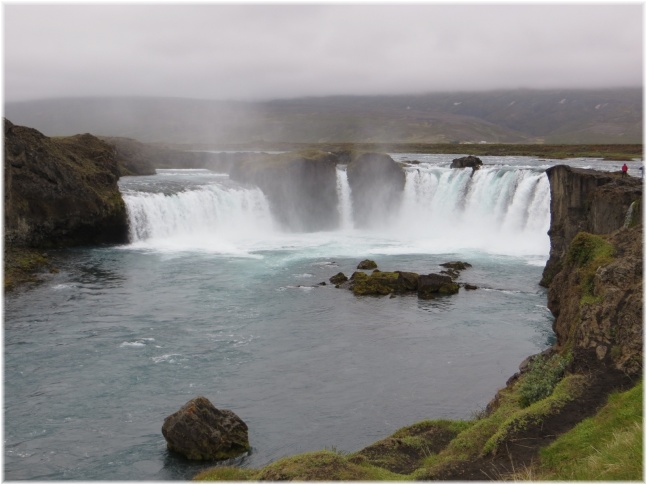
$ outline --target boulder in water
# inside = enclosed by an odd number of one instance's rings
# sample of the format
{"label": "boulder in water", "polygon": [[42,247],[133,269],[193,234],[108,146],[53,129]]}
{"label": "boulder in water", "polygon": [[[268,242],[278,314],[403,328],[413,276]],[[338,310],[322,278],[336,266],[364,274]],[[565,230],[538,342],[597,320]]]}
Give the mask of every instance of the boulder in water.
{"label": "boulder in water", "polygon": [[449,295],[458,293],[459,289],[459,285],[456,283],[448,276],[433,273],[426,275],[420,275],[418,282],[418,297],[422,299],[430,299],[440,295]]}
{"label": "boulder in water", "polygon": [[448,262],[440,264],[440,266],[447,268],[451,268],[451,269],[460,271],[471,267],[473,266],[469,263],[460,261],[450,261],[452,262]]}
{"label": "boulder in water", "polygon": [[479,169],[484,163],[477,157],[471,155],[453,160],[449,168],[471,168],[475,170]]}
{"label": "boulder in water", "polygon": [[365,259],[358,264],[357,269],[367,270],[371,269],[375,269],[378,267],[374,260]]}
{"label": "boulder in water", "polygon": [[332,284],[339,285],[347,281],[348,281],[348,277],[342,272],[340,272],[330,278],[329,280]]}
{"label": "boulder in water", "polygon": [[449,262],[443,263],[439,265],[448,269],[440,272],[441,274],[445,274],[449,276],[453,280],[457,279],[460,275],[460,271],[471,267],[470,263],[459,261],[453,261]]}
{"label": "boulder in water", "polygon": [[229,410],[217,410],[206,397],[198,397],[189,401],[179,410],[165,419],[162,428],[162,432],[167,442],[168,449],[181,454],[191,460],[223,460],[235,457],[248,452],[250,448],[248,437],[248,427],[236,414]]}
{"label": "boulder in water", "polygon": [[369,275],[362,272],[356,272],[352,275],[350,288],[355,295],[376,295],[399,294],[416,291],[418,286],[418,280],[419,276],[417,273],[397,271],[393,272],[384,272],[376,270]]}

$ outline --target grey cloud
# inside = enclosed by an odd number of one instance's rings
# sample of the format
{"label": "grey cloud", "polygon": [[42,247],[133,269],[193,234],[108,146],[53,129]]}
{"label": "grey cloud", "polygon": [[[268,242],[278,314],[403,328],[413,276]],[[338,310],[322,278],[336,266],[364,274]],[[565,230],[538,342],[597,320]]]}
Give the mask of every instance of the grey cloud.
{"label": "grey cloud", "polygon": [[5,99],[12,100],[62,96],[145,95],[227,99],[250,99],[337,94],[388,94],[450,90],[473,90],[526,87],[545,88],[642,86],[642,4],[512,5],[360,5],[83,5],[30,5],[6,4],[4,10],[5,42]]}

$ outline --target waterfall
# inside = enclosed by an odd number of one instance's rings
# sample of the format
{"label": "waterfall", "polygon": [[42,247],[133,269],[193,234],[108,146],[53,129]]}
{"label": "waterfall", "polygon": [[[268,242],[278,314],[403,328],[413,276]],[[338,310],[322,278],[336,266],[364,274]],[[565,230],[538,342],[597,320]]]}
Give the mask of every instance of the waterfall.
{"label": "waterfall", "polygon": [[548,230],[550,222],[550,190],[546,174],[542,171],[495,166],[482,168],[474,172],[469,169],[460,170],[430,165],[421,164],[415,167],[407,167],[404,193],[397,229],[403,234],[418,238],[443,239],[449,250],[452,244],[458,247],[472,247],[484,250],[498,251],[503,247],[512,254],[535,248],[538,254],[547,253],[549,248]]}
{"label": "waterfall", "polygon": [[636,201],[635,201],[633,202],[632,202],[627,212],[624,223],[623,228],[629,228],[631,224],[633,218],[633,214],[635,209]]}
{"label": "waterfall", "polygon": [[[338,199],[339,231],[356,241],[363,237],[380,237],[382,251],[434,253],[473,250],[509,255],[535,255],[543,257],[549,253],[550,195],[548,179],[543,170],[504,166],[486,166],[474,172],[469,169],[455,169],[426,163],[405,167],[405,183],[400,204],[373,227],[356,233],[350,187],[345,166],[337,166],[336,188]],[[184,172],[175,170],[148,177],[133,177],[119,181],[128,212],[131,243],[141,246],[175,250],[193,249],[250,255],[264,248],[299,246],[300,233],[282,233],[276,224],[270,204],[259,188],[237,184],[224,175],[216,175],[207,171]],[[323,241],[327,236],[339,242],[339,235],[311,232],[315,241]]]}
{"label": "waterfall", "polygon": [[205,185],[188,186],[181,190],[170,193],[128,189],[122,190],[128,213],[130,238],[132,244],[176,246],[228,252],[239,252],[240,241],[258,240],[259,234],[270,234],[274,229],[273,220],[269,205],[260,189],[242,187],[218,183]]}
{"label": "waterfall", "polygon": [[337,179],[338,208],[340,219],[340,230],[349,230],[353,228],[352,207],[351,191],[347,175],[346,166],[342,166],[338,165],[336,169]]}

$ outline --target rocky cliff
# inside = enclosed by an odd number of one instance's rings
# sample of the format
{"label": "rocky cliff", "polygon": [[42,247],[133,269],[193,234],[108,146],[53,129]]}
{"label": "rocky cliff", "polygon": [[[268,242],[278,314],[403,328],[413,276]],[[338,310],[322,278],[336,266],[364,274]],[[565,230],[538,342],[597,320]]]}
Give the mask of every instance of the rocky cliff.
{"label": "rocky cliff", "polygon": [[258,186],[269,200],[274,216],[285,229],[296,231],[311,231],[330,230],[339,226],[339,200],[336,165],[347,165],[347,174],[352,200],[355,227],[370,227],[375,220],[382,220],[390,214],[396,214],[402,197],[405,180],[404,170],[388,155],[380,153],[346,151],[328,152],[317,150],[305,150],[278,154],[247,154],[230,165],[229,175],[233,180]]}
{"label": "rocky cliff", "polygon": [[5,245],[41,248],[110,242],[115,243],[127,241],[127,220],[125,206],[117,185],[119,172],[113,148],[92,135],[86,134],[62,138],[49,138],[34,129],[15,125],[4,119],[4,163]]}
{"label": "rocky cliff", "polygon": [[405,182],[405,175],[402,169],[389,155],[380,153],[359,153],[351,158],[347,168],[348,180],[351,191],[354,216],[354,222],[357,227],[370,227],[373,221],[380,220],[387,216],[397,214],[402,198]]}
{"label": "rocky cliff", "polygon": [[546,287],[561,269],[564,257],[570,243],[578,232],[583,231],[594,234],[607,234],[623,227],[633,203],[632,215],[633,221],[642,220],[642,180],[634,177],[624,177],[619,173],[613,173],[574,168],[562,165],[547,169],[551,190],[551,222],[549,233],[551,244],[550,256],[544,271],[541,284]]}
{"label": "rocky cliff", "polygon": [[232,180],[252,184],[259,187],[269,200],[274,217],[286,230],[303,231],[330,230],[338,226],[336,174],[337,157],[329,152],[313,151],[292,152],[272,155],[259,154],[233,164],[229,173]]}
{"label": "rocky cliff", "polygon": [[573,351],[576,356],[587,354],[601,365],[606,365],[630,375],[642,374],[643,294],[643,264],[642,179],[608,173],[557,166],[547,170],[551,189],[551,224],[549,232],[551,243],[550,258],[545,268],[542,283],[548,286],[548,306],[555,318],[553,328],[557,338],[556,351]]}

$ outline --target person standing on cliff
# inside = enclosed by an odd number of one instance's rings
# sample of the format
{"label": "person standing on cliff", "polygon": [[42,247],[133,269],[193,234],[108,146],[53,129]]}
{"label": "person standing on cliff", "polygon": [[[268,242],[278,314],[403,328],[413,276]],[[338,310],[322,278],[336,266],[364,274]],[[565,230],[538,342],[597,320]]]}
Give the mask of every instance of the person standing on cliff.
{"label": "person standing on cliff", "polygon": [[627,176],[628,168],[627,164],[625,162],[622,167],[622,170],[623,176]]}

